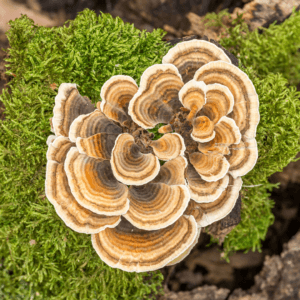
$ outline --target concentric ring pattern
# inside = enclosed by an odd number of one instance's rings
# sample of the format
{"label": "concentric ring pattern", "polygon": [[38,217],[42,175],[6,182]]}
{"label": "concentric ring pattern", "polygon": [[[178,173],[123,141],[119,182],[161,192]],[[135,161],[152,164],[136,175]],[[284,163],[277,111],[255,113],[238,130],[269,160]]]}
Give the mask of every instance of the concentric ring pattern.
{"label": "concentric ring pattern", "polygon": [[[163,57],[162,64],[156,64],[143,71],[139,87],[133,78],[125,75],[115,75],[103,84],[100,95],[102,100],[95,107],[89,99],[80,95],[76,84],[66,83],[61,84],[56,97],[51,127],[54,134],[48,137],[47,163],[45,188],[47,197],[64,223],[74,231],[91,235],[93,247],[101,259],[109,266],[131,272],[141,272],[154,270],[177,263],[186,257],[197,242],[202,228],[227,216],[234,207],[242,185],[242,177],[253,168],[257,160],[256,128],[259,122],[259,101],[254,86],[246,74],[233,64],[225,52],[214,44],[203,40],[192,40],[177,44]],[[147,130],[163,123],[158,132],[163,134],[161,138],[154,140],[154,135]]]}

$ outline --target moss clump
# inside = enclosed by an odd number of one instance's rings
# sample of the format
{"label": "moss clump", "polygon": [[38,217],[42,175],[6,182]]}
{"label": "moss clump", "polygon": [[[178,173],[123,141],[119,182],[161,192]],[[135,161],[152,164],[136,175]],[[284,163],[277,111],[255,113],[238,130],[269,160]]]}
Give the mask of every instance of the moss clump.
{"label": "moss clump", "polygon": [[[94,103],[98,101],[101,85],[112,76],[118,74],[130,75],[139,83],[140,77],[146,68],[160,62],[171,46],[162,41],[163,30],[156,30],[151,33],[142,32],[116,18],[106,14],[97,15],[89,10],[84,10],[68,27],[46,28],[37,26],[25,16],[10,22],[11,28],[8,34],[10,44],[7,74],[15,75],[0,98],[6,108],[6,120],[0,123],[0,255],[3,261],[0,270],[0,298],[8,299],[148,299],[158,293],[163,278],[160,272],[136,274],[113,269],[102,263],[92,247],[90,235],[78,234],[65,226],[44,194],[46,155],[46,140],[50,132],[49,119],[52,115],[57,87],[64,82],[77,83],[80,93],[89,97]],[[226,238],[224,244],[225,259],[235,250],[259,249],[268,227],[274,220],[271,210],[273,203],[268,197],[268,190],[275,186],[267,183],[267,177],[287,165],[299,150],[300,114],[299,94],[293,86],[287,87],[287,75],[270,73],[276,71],[269,62],[265,65],[271,68],[264,73],[256,69],[257,65],[245,60],[245,71],[253,82],[259,95],[261,120],[257,133],[259,159],[255,168],[243,178],[242,221]],[[269,40],[270,53],[283,51],[296,55],[291,47],[279,50],[266,31],[260,36],[264,42]],[[246,53],[238,44],[237,33],[242,29],[238,26],[229,45],[221,41],[225,47],[233,48],[241,54]],[[292,22],[290,36],[300,36],[299,26],[295,24],[300,16],[297,12],[287,22]],[[271,27],[274,36],[281,35],[286,29],[284,24]],[[260,62],[264,62],[264,49],[260,46]],[[248,44],[247,48],[256,47],[255,40]],[[252,188],[246,185],[259,185]]]}

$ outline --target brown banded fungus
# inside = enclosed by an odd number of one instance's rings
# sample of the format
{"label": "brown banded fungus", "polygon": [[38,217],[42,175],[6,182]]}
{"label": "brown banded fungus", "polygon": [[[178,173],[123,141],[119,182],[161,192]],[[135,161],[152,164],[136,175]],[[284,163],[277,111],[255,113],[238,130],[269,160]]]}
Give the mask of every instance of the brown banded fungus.
{"label": "brown banded fungus", "polygon": [[[227,216],[235,206],[242,184],[241,176],[247,174],[255,165],[258,155],[255,137],[259,120],[258,99],[254,86],[246,74],[234,65],[222,49],[210,42],[199,40],[192,40],[175,45],[164,57],[161,64],[153,65],[145,70],[138,86],[133,78],[123,75],[113,76],[102,85],[100,96],[102,100],[95,107],[88,98],[80,95],[75,84],[62,83],[55,99],[51,129],[55,133],[47,138],[46,195],[60,217],[72,230],[92,235],[92,244],[99,257],[110,266],[130,272],[141,272],[154,270],[177,263],[186,257],[197,242],[202,228]],[[153,139],[155,134],[146,131],[162,123],[158,132],[164,135],[158,139]]]}

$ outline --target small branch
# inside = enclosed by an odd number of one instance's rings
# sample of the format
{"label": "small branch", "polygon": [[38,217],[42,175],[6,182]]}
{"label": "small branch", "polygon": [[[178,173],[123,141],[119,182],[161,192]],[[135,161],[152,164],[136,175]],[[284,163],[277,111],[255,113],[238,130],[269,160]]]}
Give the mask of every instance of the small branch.
{"label": "small branch", "polygon": [[243,187],[254,187],[261,186],[264,184],[260,184],[256,185],[243,185]]}

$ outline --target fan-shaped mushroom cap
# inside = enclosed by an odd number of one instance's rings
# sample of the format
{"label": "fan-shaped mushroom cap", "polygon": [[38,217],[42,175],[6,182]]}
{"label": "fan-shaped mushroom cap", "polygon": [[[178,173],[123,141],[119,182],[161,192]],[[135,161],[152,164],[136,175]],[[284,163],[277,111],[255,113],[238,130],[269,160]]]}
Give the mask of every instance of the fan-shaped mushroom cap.
{"label": "fan-shaped mushroom cap", "polygon": [[204,116],[200,116],[195,119],[193,123],[193,130],[191,134],[191,137],[196,141],[202,143],[210,141],[215,137],[214,124],[208,117]]}
{"label": "fan-shaped mushroom cap", "polygon": [[156,177],[160,169],[160,165],[159,161],[157,157],[150,153],[146,154],[142,154],[139,150],[139,146],[134,143],[134,138],[129,134],[125,133],[119,135],[115,141],[115,145],[112,151],[112,156],[110,161],[113,173],[116,178],[121,182],[128,185],[141,185],[145,184],[149,182]]}
{"label": "fan-shaped mushroom cap", "polygon": [[97,102],[97,108],[101,110],[107,117],[123,125],[128,125],[130,121],[130,118],[128,114],[128,106],[129,102],[137,91],[138,91],[138,87],[134,79],[129,76],[123,75],[115,75],[105,82],[101,89],[100,95],[102,102]]}
{"label": "fan-shaped mushroom cap", "polygon": [[128,211],[124,216],[130,223],[138,228],[146,230],[155,230],[164,228],[172,224],[180,218],[185,210],[190,199],[190,195],[188,189],[185,185],[177,185],[170,186],[163,183],[149,183],[142,186],[131,186],[129,189],[129,193],[128,197],[130,201],[130,206]]}
{"label": "fan-shaped mushroom cap", "polygon": [[110,159],[112,150],[115,144],[115,141],[118,135],[118,134],[103,133],[99,133],[94,135],[87,138],[83,138],[77,137],[76,141],[76,145],[80,153],[82,153],[95,158]]}
{"label": "fan-shaped mushroom cap", "polygon": [[79,205],[73,196],[70,189],[64,167],[64,163],[67,153],[74,144],[66,137],[60,136],[55,139],[53,143],[50,143],[47,153],[47,159],[45,187],[45,194],[48,199],[54,206],[57,213],[67,226],[77,232],[89,234],[96,233],[108,227],[116,227],[120,221],[120,216],[106,216],[97,214]]}
{"label": "fan-shaped mushroom cap", "polygon": [[224,51],[215,45],[207,41],[201,40],[192,40],[177,44],[177,45],[169,50],[167,54],[163,57],[162,62],[163,64],[168,63],[174,64],[177,68],[183,79],[184,84],[185,83],[192,79],[195,73],[199,68],[208,63],[214,61],[221,60],[226,62],[231,63],[231,61]]}
{"label": "fan-shaped mushroom cap", "polygon": [[115,124],[110,120],[100,111],[96,109],[94,112],[85,115],[81,115],[75,119],[72,123],[70,127],[69,137],[72,142],[76,142],[76,137],[86,138],[94,135],[98,133],[119,134],[123,131],[119,126]]}
{"label": "fan-shaped mushroom cap", "polygon": [[203,106],[206,102],[205,93],[206,95],[206,87],[205,83],[200,81],[191,80],[185,84],[179,92],[179,99],[185,108],[189,109],[190,111],[189,115],[185,118],[189,121],[190,121],[195,117],[197,113]]}
{"label": "fan-shaped mushroom cap", "polygon": [[202,227],[198,227],[197,231],[197,235],[196,238],[193,243],[189,248],[176,258],[167,264],[167,266],[170,266],[178,263],[185,259],[190,253],[191,251],[198,242],[200,235]]}
{"label": "fan-shaped mushroom cap", "polygon": [[222,193],[228,185],[229,181],[229,176],[227,175],[217,181],[213,182],[208,182],[202,179],[193,166],[189,164],[186,170],[186,177],[188,184],[189,192],[190,190],[191,199],[199,203],[209,203],[216,200]]}
{"label": "fan-shaped mushroom cap", "polygon": [[203,107],[201,111],[201,115],[205,115],[215,124],[224,116],[232,112],[234,104],[234,98],[228,87],[217,83],[215,84],[210,84],[206,85],[206,103]]}
{"label": "fan-shaped mushroom cap", "polygon": [[164,134],[167,133],[171,133],[173,130],[172,125],[170,124],[166,125],[165,125],[161,127],[158,129],[158,133]]}
{"label": "fan-shaped mushroom cap", "polygon": [[256,135],[256,129],[260,119],[258,107],[259,107],[259,102],[257,93],[253,84],[247,75],[237,67],[232,64],[222,61],[214,61],[216,62],[211,62],[201,67],[194,75],[194,79],[198,81],[203,81],[207,84],[218,83],[227,86],[231,92],[235,100],[235,103],[233,107],[233,111],[227,117],[233,118],[240,130],[241,134],[248,138],[254,138]]}
{"label": "fan-shaped mushroom cap", "polygon": [[127,199],[128,191],[127,186],[120,183],[115,179],[112,173],[110,163],[108,160],[97,159],[89,157],[84,154],[80,154],[77,148],[73,146],[68,153],[64,165],[66,173],[72,193],[80,205],[96,213],[108,215],[110,216],[123,214],[127,212],[129,208],[129,200]]}
{"label": "fan-shaped mushroom cap", "polygon": [[241,140],[241,135],[239,129],[236,124],[234,120],[225,116],[224,115],[214,127],[216,133],[215,138],[209,142],[205,143],[198,143],[198,150],[203,153],[218,154],[229,154],[229,146],[233,144],[238,144]]}
{"label": "fan-shaped mushroom cap", "polygon": [[154,154],[161,160],[165,160],[165,161],[173,159],[180,155],[184,155],[185,147],[184,141],[180,134],[174,133],[167,133],[157,140],[153,140],[150,144],[150,145],[153,149]]}
{"label": "fan-shaped mushroom cap", "polygon": [[229,174],[229,182],[228,187],[224,190],[219,198],[214,201],[210,203],[196,203],[195,201],[191,200],[185,214],[190,214],[194,216],[198,225],[199,226],[204,227],[209,225],[225,217],[232,211],[239,196],[239,192],[242,186],[242,180],[240,176],[235,179]]}
{"label": "fan-shaped mushroom cap", "polygon": [[109,228],[92,236],[92,244],[97,253],[103,261],[111,267],[121,269],[128,272],[139,272],[152,271],[161,268],[187,250],[193,243],[197,236],[197,225],[193,216],[182,216],[173,224],[163,229],[152,231],[147,231],[139,229],[130,224],[127,220],[123,219],[119,225],[112,229]]}
{"label": "fan-shaped mushroom cap", "polygon": [[173,111],[177,110],[182,106],[178,98],[178,91],[182,88],[183,84],[181,77],[176,67],[171,64],[156,64],[151,66],[145,70],[141,77],[140,83],[140,87],[138,91],[129,102],[128,112],[134,122],[145,129],[153,128],[157,123],[169,123],[173,115]]}
{"label": "fan-shaped mushroom cap", "polygon": [[221,154],[217,154],[213,155],[213,154],[209,155],[197,152],[195,152],[191,154],[190,153],[189,158],[191,163],[194,167],[203,180],[210,182],[212,181],[216,181],[224,177],[228,171],[230,166],[228,162],[225,157],[224,158]]}
{"label": "fan-shaped mushroom cap", "polygon": [[164,183],[170,185],[184,185],[186,184],[184,175],[186,166],[187,166],[187,161],[185,157],[183,156],[179,156],[176,158],[166,162],[163,166],[161,166],[159,174],[155,178],[152,182],[155,183],[159,183],[157,182]]}
{"label": "fan-shaped mushroom cap", "polygon": [[48,149],[46,155],[47,160],[51,160],[55,161],[59,163],[64,163],[66,155],[70,148],[74,146],[74,142],[73,144],[67,137],[61,136],[50,136],[47,141],[48,145]]}
{"label": "fan-shaped mushroom cap", "polygon": [[237,178],[238,176],[242,176],[246,174],[253,169],[256,163],[258,158],[258,154],[257,143],[255,139],[247,139],[243,137],[241,142],[239,144],[230,146],[230,151],[231,151],[230,155],[226,156],[227,159],[230,164],[229,173],[234,177],[232,178]]}
{"label": "fan-shaped mushroom cap", "polygon": [[46,143],[48,146],[58,137],[54,135],[49,135],[51,136],[48,136]]}
{"label": "fan-shaped mushroom cap", "polygon": [[68,137],[69,133],[69,129],[72,122],[76,118],[80,115],[90,113],[95,110],[95,107],[87,97],[82,97],[79,93],[76,87],[76,84],[66,83],[62,83],[59,88],[57,96],[55,98],[55,105],[53,110],[53,114],[52,123],[55,135],[58,136],[62,135]]}

